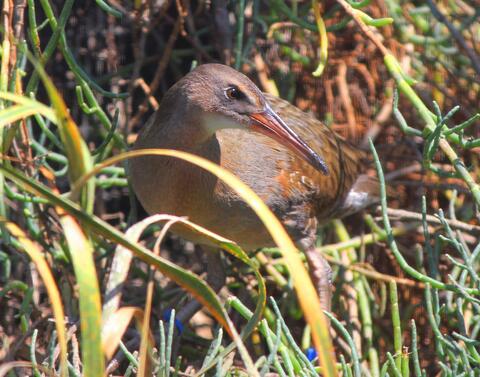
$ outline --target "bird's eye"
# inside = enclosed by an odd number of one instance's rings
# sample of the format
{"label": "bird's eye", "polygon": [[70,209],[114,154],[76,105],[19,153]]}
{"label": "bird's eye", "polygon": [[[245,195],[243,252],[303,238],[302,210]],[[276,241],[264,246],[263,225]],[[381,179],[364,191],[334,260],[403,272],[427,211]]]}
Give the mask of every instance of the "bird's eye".
{"label": "bird's eye", "polygon": [[244,96],[244,95],[238,88],[234,87],[230,87],[225,90],[225,94],[227,98],[232,100],[234,99],[238,100],[243,98]]}

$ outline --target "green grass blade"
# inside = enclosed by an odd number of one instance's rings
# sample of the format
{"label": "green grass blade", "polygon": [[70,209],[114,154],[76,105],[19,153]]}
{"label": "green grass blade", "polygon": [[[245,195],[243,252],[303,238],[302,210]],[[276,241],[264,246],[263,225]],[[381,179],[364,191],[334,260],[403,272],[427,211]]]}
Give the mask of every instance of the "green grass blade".
{"label": "green grass blade", "polygon": [[[75,273],[77,283],[79,298],[79,309],[80,315],[83,373],[85,376],[100,377],[104,375],[104,358],[102,350],[100,333],[101,323],[101,314],[100,291],[94,261],[92,247],[78,223],[72,216],[60,213],[60,220],[69,249]],[[63,212],[61,209],[56,212]]]}
{"label": "green grass blade", "polygon": [[42,115],[54,123],[57,123],[58,121],[54,110],[39,102],[33,99],[23,96],[15,94],[8,92],[0,92],[0,99],[2,99],[21,105],[35,108],[37,113]]}

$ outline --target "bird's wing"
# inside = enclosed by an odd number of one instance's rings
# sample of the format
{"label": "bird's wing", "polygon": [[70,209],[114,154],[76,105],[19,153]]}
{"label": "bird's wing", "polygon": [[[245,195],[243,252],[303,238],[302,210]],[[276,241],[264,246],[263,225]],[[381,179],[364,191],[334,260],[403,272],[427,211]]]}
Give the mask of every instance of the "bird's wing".
{"label": "bird's wing", "polygon": [[[291,153],[290,169],[301,173],[293,186],[304,185],[306,180],[311,181],[310,185],[314,190],[310,193],[315,197],[317,217],[322,218],[336,217],[340,215],[338,211],[343,205],[350,191],[362,174],[362,169],[367,153],[353,146],[310,114],[306,113],[282,99],[266,94],[267,99],[271,106],[289,127],[320,156],[323,158],[329,169],[329,174],[325,175],[311,166],[301,158]],[[357,186],[363,189],[363,185]]]}

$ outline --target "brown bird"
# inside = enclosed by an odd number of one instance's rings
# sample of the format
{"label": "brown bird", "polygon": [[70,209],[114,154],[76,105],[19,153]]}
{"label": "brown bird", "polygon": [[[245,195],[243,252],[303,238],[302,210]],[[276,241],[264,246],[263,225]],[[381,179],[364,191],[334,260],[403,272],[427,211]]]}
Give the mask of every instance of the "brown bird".
{"label": "brown bird", "polygon": [[[227,66],[216,64],[204,64],[189,73],[167,91],[159,108],[140,132],[133,149],[154,148],[166,148],[186,151],[206,158],[232,172],[255,191],[279,218],[292,238],[307,255],[312,276],[317,285],[323,306],[329,309],[330,295],[330,268],[314,250],[317,225],[336,217],[343,217],[378,201],[378,183],[375,179],[362,174],[364,152],[355,148],[319,121],[286,101],[264,93],[246,76]],[[236,242],[247,251],[274,245],[272,239],[256,215],[237,194],[211,174],[181,160],[166,157],[148,156],[130,160],[130,171],[133,187],[141,203],[150,214],[164,213],[187,217],[193,222]],[[181,226],[175,226],[173,232],[200,245],[206,242],[200,236]]]}

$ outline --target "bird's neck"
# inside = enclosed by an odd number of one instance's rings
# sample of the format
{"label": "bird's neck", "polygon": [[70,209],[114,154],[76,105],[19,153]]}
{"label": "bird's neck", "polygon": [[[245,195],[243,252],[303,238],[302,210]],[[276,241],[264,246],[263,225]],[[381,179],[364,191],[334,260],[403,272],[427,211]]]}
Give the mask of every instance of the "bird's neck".
{"label": "bird's neck", "polygon": [[207,155],[212,145],[217,143],[214,131],[204,127],[204,120],[202,116],[193,111],[180,111],[180,109],[166,108],[162,106],[147,124],[146,129],[142,134],[136,144],[136,148],[160,148],[180,150],[209,158]]}

